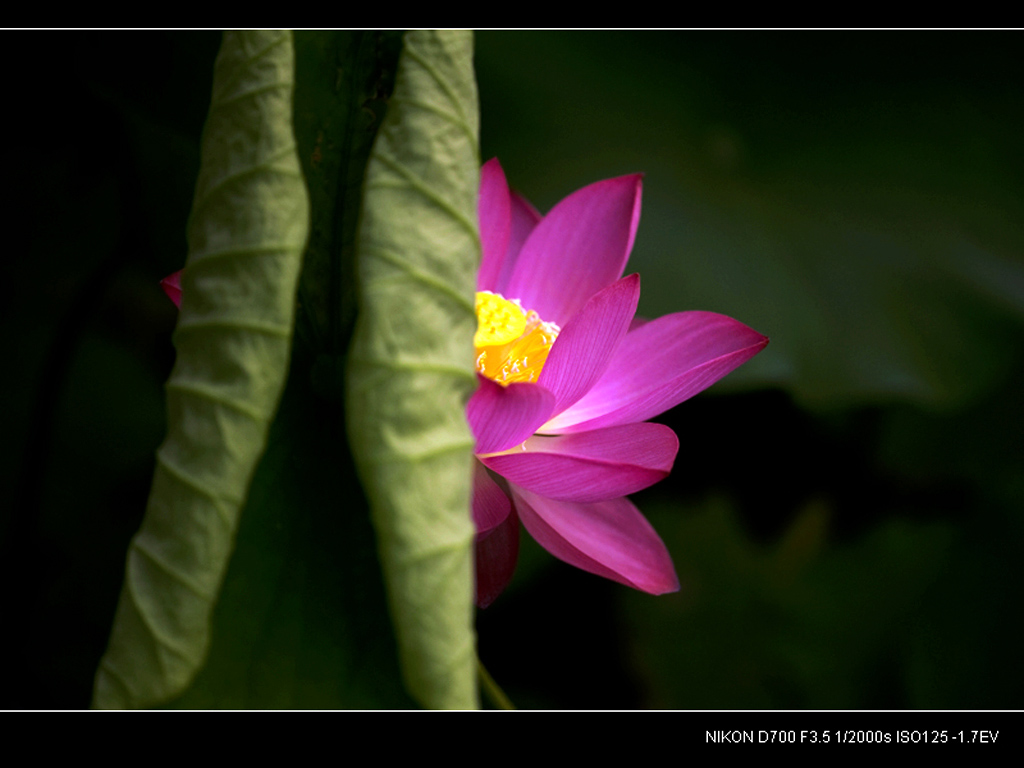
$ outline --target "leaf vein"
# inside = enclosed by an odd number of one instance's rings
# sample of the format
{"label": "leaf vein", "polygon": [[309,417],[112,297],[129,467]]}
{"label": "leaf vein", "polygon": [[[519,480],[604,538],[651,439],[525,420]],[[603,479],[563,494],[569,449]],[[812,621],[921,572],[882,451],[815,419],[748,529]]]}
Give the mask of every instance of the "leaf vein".
{"label": "leaf vein", "polygon": [[418,192],[441,208],[457,221],[473,237],[475,244],[480,245],[480,236],[476,224],[466,216],[457,207],[434,191],[430,186],[400,163],[381,151],[379,151],[379,143],[375,145],[373,156],[405,179]]}
{"label": "leaf vein", "polygon": [[441,292],[449,297],[471,314],[475,314],[475,304],[443,281],[422,270],[416,265],[403,258],[389,249],[380,245],[368,244],[364,247],[364,253],[374,256],[397,267],[410,277]]}
{"label": "leaf vein", "polygon": [[224,509],[220,496],[214,491],[208,488],[186,471],[167,458],[163,450],[157,452],[157,459],[160,467],[164,469],[170,476],[200,496],[207,498],[212,504],[225,527],[229,530],[233,530],[235,526],[234,521],[228,511]]}
{"label": "leaf vein", "polygon": [[245,257],[274,256],[290,256],[293,251],[302,245],[300,241],[292,242],[269,243],[243,247],[236,247],[206,250],[194,250],[189,261],[190,266],[192,264],[234,256]]}
{"label": "leaf vein", "polygon": [[178,324],[175,334],[222,328],[232,330],[249,331],[254,333],[285,338],[290,337],[290,327],[272,323],[246,319],[217,318]]}
{"label": "leaf vein", "polygon": [[410,98],[392,98],[391,104],[398,103],[412,106],[429,111],[446,121],[451,123],[460,129],[465,133],[470,142],[475,144],[476,138],[471,126],[466,121],[462,115],[447,111],[432,103]]}
{"label": "leaf vein", "polygon": [[[461,113],[461,108],[462,100],[452,87],[449,81],[430,61],[426,59],[413,47],[409,46],[405,50],[409,57],[415,60],[425,72],[431,76],[431,77],[444,92],[456,109]],[[461,119],[465,122],[465,116],[460,114]]]}
{"label": "leaf vein", "polygon": [[111,663],[109,654],[105,654],[101,660],[100,669],[120,687],[126,700],[132,705],[137,698],[123,674]]}
{"label": "leaf vein", "polygon": [[207,602],[213,602],[214,596],[208,593],[198,584],[155,553],[148,546],[144,546],[140,537],[136,536],[132,542],[132,548],[154,564],[172,578],[198,597]]}
{"label": "leaf vein", "polygon": [[220,97],[212,106],[213,109],[220,109],[232,105],[249,97],[267,92],[284,89],[286,92],[289,84],[275,81],[257,86],[246,90],[238,91],[228,96]]}
{"label": "leaf vein", "polygon": [[371,462],[378,465],[409,464],[420,464],[439,457],[469,449],[471,451],[476,443],[471,439],[433,448],[419,452],[401,451],[393,448],[386,454],[379,454],[369,457]]}
{"label": "leaf vein", "polygon": [[[429,561],[443,555],[447,555],[458,550],[465,545],[465,542],[452,542],[446,544],[425,548],[418,551],[412,552],[407,556],[395,561],[405,564]],[[467,539],[471,540],[472,536]]]}
{"label": "leaf vein", "polygon": [[[247,66],[272,50],[277,46],[283,44],[290,39],[290,35],[287,31],[279,35],[263,48],[251,53],[246,51],[242,63],[232,62],[232,76],[220,82],[215,73],[214,84],[219,87],[211,99],[211,103],[221,98],[230,98],[219,95],[229,92],[239,79],[247,70]],[[244,38],[242,42],[244,52]]]}
{"label": "leaf vein", "polygon": [[454,375],[468,380],[475,381],[475,376],[469,367],[461,368],[454,365],[446,365],[435,363],[423,363],[394,360],[371,360],[363,358],[350,358],[350,364],[363,365],[369,368],[386,368],[393,371],[412,372],[424,372]]}
{"label": "leaf vein", "polygon": [[284,176],[303,178],[301,172],[297,167],[276,168],[272,165],[278,161],[292,157],[297,148],[295,143],[291,142],[275,152],[259,159],[251,164],[218,178],[199,194],[197,189],[197,197],[193,204],[190,220],[196,220],[202,211],[216,195],[221,190],[228,185],[260,172],[275,173]]}
{"label": "leaf vein", "polygon": [[[146,604],[136,592],[137,586],[134,579],[129,576],[125,581],[125,583],[137,612],[150,635],[157,643],[186,662],[191,658],[188,652],[172,640],[158,628],[146,609]],[[158,660],[165,678],[169,676],[163,659],[158,656]]]}
{"label": "leaf vein", "polygon": [[183,394],[187,394],[197,398],[204,399],[216,404],[225,406],[259,423],[266,420],[263,414],[243,401],[231,398],[215,389],[193,381],[184,381],[173,378],[166,383],[166,389],[175,390]]}

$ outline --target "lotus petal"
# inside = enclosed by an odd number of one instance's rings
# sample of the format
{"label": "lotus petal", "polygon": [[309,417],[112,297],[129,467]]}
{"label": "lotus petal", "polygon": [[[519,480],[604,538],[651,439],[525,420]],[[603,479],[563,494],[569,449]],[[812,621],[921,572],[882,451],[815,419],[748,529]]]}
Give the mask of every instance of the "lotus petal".
{"label": "lotus petal", "polygon": [[589,504],[553,500],[512,485],[515,506],[524,525],[537,542],[558,558],[581,569],[652,594],[661,594],[678,591],[679,583],[670,556],[664,544],[651,525],[627,498],[616,498]]}

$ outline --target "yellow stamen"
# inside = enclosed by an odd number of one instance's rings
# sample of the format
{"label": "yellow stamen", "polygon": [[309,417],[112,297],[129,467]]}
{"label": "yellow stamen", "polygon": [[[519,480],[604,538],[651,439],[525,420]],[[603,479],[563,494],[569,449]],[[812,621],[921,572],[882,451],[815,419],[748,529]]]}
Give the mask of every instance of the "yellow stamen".
{"label": "yellow stamen", "polygon": [[560,330],[557,325],[543,321],[535,311],[523,309],[517,300],[508,300],[498,294],[484,291],[476,293],[476,307],[478,326],[474,339],[477,371],[504,386],[514,382],[536,382],[549,352]]}

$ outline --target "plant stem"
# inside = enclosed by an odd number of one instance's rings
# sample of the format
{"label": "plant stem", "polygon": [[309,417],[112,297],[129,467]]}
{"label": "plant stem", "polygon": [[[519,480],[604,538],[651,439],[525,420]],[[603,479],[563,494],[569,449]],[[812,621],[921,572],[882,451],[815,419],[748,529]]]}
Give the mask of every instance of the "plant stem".
{"label": "plant stem", "polygon": [[478,657],[477,659],[479,676],[482,688],[486,696],[496,708],[506,710],[516,710],[515,706],[492,677]]}

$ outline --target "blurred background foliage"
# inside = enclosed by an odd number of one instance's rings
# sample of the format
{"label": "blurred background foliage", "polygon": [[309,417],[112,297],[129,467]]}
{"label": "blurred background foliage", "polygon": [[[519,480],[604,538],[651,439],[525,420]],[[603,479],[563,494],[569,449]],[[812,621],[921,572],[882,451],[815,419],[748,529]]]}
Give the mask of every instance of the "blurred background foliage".
{"label": "blurred background foliage", "polygon": [[[499,156],[512,185],[544,211],[568,193],[602,177],[645,171],[643,215],[630,267],[642,275],[641,315],[700,308],[729,314],[772,337],[768,349],[713,389],[661,417],[680,434],[681,451],[671,478],[635,497],[673,553],[682,584],[680,593],[654,599],[562,565],[525,538],[521,566],[508,592],[478,618],[480,656],[517,705],[525,707],[842,708],[1020,708],[1024,681],[1016,653],[1024,596],[1016,562],[1024,539],[1024,345],[1024,167],[1020,45],[1000,33],[483,32],[476,35],[483,159]],[[1,707],[85,707],[109,631],[130,538],[140,522],[164,425],[162,387],[173,362],[174,310],[157,281],[181,266],[218,33],[22,33],[9,120],[14,149],[12,231],[26,233],[3,261],[5,363],[0,560],[9,601],[2,622],[12,673],[0,691]],[[180,706],[410,706],[400,687],[369,524],[331,400],[342,348],[297,342],[288,394],[273,431],[287,436],[258,473],[217,616],[210,664]],[[28,50],[52,56],[45,70],[25,64]],[[383,106],[382,93],[364,93],[365,102]]]}

